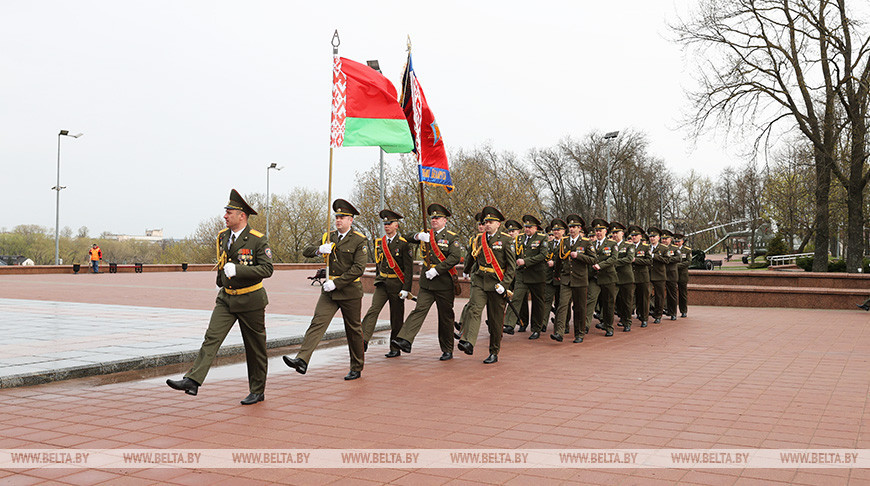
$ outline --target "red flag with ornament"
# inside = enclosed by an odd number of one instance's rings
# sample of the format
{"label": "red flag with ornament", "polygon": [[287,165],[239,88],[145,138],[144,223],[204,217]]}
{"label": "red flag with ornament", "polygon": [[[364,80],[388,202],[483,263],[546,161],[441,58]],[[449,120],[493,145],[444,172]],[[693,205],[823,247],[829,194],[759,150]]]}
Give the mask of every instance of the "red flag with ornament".
{"label": "red flag with ornament", "polygon": [[446,152],[440,130],[414,71],[410,51],[409,53],[403,79],[401,102],[404,113],[409,125],[419,163],[419,181],[425,183],[442,186],[449,192],[453,190],[453,186]]}

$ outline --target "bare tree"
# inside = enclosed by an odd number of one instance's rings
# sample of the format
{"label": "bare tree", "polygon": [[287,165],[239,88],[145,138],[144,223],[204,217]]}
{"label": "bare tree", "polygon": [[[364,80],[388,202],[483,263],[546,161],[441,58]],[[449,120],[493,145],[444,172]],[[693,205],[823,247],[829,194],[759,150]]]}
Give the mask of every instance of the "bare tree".
{"label": "bare tree", "polygon": [[736,0],[728,1],[702,0],[693,18],[672,26],[677,42],[688,48],[694,48],[693,58],[698,60],[700,86],[689,95],[693,110],[688,122],[699,133],[715,120],[723,121],[726,130],[755,134],[755,148],[769,145],[781,132],[796,128],[812,145],[815,168],[815,271],[826,270],[829,241],[829,194],[836,145],[842,126],[836,112],[837,95],[842,85],[842,70],[837,70],[838,54],[835,42],[829,34],[836,31],[839,15],[830,0]]}
{"label": "bare tree", "polygon": [[765,179],[765,190],[763,194],[765,211],[777,225],[780,232],[784,235],[789,251],[794,251],[794,239],[801,238],[797,253],[802,253],[812,234],[813,211],[812,168],[812,148],[806,144],[802,145],[797,142],[776,154]]}

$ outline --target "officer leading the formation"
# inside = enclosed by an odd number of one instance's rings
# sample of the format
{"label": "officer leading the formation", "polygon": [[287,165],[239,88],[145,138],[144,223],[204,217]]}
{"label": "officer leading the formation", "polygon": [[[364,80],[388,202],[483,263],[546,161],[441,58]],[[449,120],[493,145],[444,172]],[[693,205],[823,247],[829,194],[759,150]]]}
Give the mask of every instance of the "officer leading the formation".
{"label": "officer leading the formation", "polygon": [[328,263],[328,279],[322,286],[322,290],[311,323],[304,336],[302,346],[294,359],[283,355],[284,363],[301,374],[305,374],[313,352],[325,333],[336,312],[341,309],[350,357],[350,371],[343,379],[350,380],[360,378],[364,363],[364,348],[362,327],[360,320],[363,291],[360,279],[365,270],[368,261],[367,240],[364,235],[351,229],[354,216],[359,214],[355,207],[343,199],[336,199],[332,206],[335,213],[335,231],[324,234],[319,245],[308,246],[303,251],[304,257],[324,256]]}
{"label": "officer leading the formation", "polygon": [[235,322],[239,322],[245,348],[250,394],[240,403],[248,405],[263,401],[267,371],[265,312],[268,300],[262,281],[273,274],[272,257],[268,242],[263,234],[250,228],[248,221],[249,216],[257,214],[234,188],[230,194],[224,217],[227,227],[218,234],[216,243],[217,267],[216,283],[220,288],[202,346],[191,368],[181,380],[167,380],[167,384],[174,389],[185,391],[188,395],[197,395],[198,387],[202,385],[219,348]]}
{"label": "officer leading the formation", "polygon": [[[404,216],[396,212],[385,209],[378,214],[383,221],[385,233],[383,237],[374,239],[376,270],[374,281],[375,288],[370,307],[362,321],[364,344],[366,350],[373,334],[378,316],[384,305],[388,302],[390,307],[391,340],[396,338],[403,325],[404,317],[404,300],[410,296],[413,277],[413,257],[411,253],[412,248],[405,238],[398,234],[399,222]],[[391,358],[399,356],[401,352],[397,346],[390,344],[390,351],[384,356]]]}

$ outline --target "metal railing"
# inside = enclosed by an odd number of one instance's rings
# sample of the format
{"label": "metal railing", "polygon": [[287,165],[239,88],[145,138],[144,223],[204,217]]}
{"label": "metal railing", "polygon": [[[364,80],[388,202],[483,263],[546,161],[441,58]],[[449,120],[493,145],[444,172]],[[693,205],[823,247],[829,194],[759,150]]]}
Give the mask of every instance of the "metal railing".
{"label": "metal railing", "polygon": [[797,258],[805,257],[809,257],[815,255],[812,253],[803,253],[799,254],[795,254],[781,255],[771,256],[765,257],[771,266],[783,265],[788,264],[792,264],[796,263]]}

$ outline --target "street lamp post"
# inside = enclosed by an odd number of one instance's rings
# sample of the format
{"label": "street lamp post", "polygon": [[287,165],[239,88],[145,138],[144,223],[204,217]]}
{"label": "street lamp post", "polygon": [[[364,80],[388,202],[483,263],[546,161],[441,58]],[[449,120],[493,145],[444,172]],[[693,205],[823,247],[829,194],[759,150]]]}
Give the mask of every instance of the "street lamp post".
{"label": "street lamp post", "polygon": [[270,195],[270,170],[274,169],[277,170],[281,170],[283,167],[278,167],[276,163],[272,162],[267,168],[267,184],[266,207],[266,214],[267,218],[266,231],[266,237],[268,241],[269,236],[270,222],[270,210],[271,206]]}
{"label": "street lamp post", "polygon": [[61,151],[61,136],[67,136],[75,138],[78,138],[84,134],[80,133],[71,135],[68,130],[60,130],[58,137],[57,164],[57,179],[56,186],[51,189],[56,191],[56,219],[55,242],[55,265],[60,265],[59,254],[59,199],[60,191],[66,187],[60,185],[60,173]]}
{"label": "street lamp post", "polygon": [[[605,180],[605,198],[606,214],[606,218],[609,224],[611,221],[611,206],[608,200],[608,196],[607,192],[610,187],[610,173],[612,169],[612,166],[609,161],[607,165],[607,170]],[[605,140],[614,139],[618,138],[619,131],[606,132],[603,137]],[[615,196],[614,198],[614,205],[615,203]],[[613,193],[612,189],[610,192]]]}
{"label": "street lamp post", "polygon": [[[379,182],[380,202],[379,209],[385,209],[385,192],[384,169],[384,151],[381,147],[379,151]],[[378,60],[367,60],[367,65],[379,73],[383,73],[380,68]],[[380,225],[382,237],[385,233],[385,230]]]}

